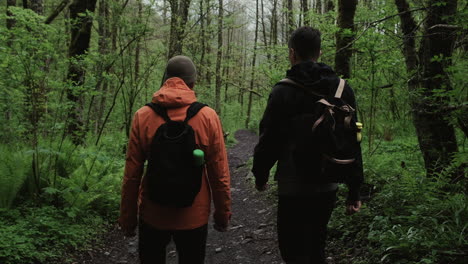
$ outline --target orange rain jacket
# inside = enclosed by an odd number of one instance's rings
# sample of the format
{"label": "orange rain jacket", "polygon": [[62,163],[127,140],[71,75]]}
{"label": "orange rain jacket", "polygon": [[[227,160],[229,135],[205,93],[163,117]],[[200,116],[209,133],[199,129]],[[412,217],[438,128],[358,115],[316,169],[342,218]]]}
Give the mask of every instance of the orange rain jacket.
{"label": "orange rain jacket", "polygon": [[[145,106],[139,109],[134,116],[126,157],[126,162],[123,182],[119,224],[125,230],[134,230],[137,225],[137,215],[146,223],[158,229],[165,230],[186,230],[200,227],[208,223],[211,205],[211,198],[213,197],[215,211],[214,216],[215,223],[222,226],[227,226],[231,215],[230,177],[224,140],[220,121],[215,111],[208,107],[202,108],[189,122],[195,132],[196,142],[205,153],[206,167],[203,174],[201,189],[192,206],[187,208],[169,208],[158,205],[149,200],[147,192],[147,180],[143,176],[144,164],[147,159],[153,137],[160,125],[164,123],[163,118],[159,116],[150,108]],[[168,108],[168,115],[172,120],[184,121],[189,105],[197,100],[194,91],[187,86],[182,79],[175,77],[167,80],[158,92],[153,95],[152,102]]]}

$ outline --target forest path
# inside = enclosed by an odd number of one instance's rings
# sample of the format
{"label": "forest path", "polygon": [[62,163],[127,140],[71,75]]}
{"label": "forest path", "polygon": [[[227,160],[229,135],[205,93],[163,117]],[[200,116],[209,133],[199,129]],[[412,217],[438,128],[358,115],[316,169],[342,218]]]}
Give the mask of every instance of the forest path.
{"label": "forest path", "polygon": [[[247,130],[240,130],[235,133],[235,137],[238,143],[227,150],[231,174],[232,207],[233,215],[229,232],[221,233],[214,230],[210,221],[206,253],[206,264],[248,264],[253,263],[278,264],[282,263],[278,249],[276,235],[276,216],[274,202],[270,200],[266,193],[260,193],[255,190],[253,184],[247,177],[249,170],[247,163],[252,156],[254,147],[258,139],[256,134]],[[116,229],[107,233],[102,244],[88,251],[73,263],[88,264],[138,264],[137,249],[138,245],[137,238],[124,238],[121,232]],[[172,242],[168,249],[168,264],[177,264],[176,253]]]}

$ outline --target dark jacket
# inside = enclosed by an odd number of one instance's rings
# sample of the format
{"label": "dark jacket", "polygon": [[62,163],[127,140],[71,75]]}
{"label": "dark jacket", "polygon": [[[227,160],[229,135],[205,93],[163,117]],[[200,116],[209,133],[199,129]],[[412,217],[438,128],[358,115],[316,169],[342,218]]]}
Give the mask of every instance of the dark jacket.
{"label": "dark jacket", "polygon": [[[260,136],[259,141],[255,149],[253,167],[252,171],[256,179],[256,185],[264,185],[268,180],[270,170],[277,161],[278,163],[275,179],[279,183],[280,195],[282,188],[291,195],[300,195],[331,188],[337,184],[315,184],[305,181],[303,177],[296,176],[291,147],[289,147],[300,143],[294,135],[292,119],[308,109],[312,109],[319,97],[309,94],[304,90],[289,84],[277,84],[273,88],[268,100],[267,106],[260,124]],[[287,73],[287,78],[292,80],[319,94],[333,94],[337,89],[339,82],[339,78],[331,68],[324,64],[310,61],[294,65]],[[354,201],[359,200],[359,188],[363,181],[362,158],[360,152],[357,158],[359,169],[346,177],[349,190],[348,201]],[[342,95],[343,100],[356,109],[356,104],[353,91],[347,83]],[[319,170],[316,168],[311,168],[311,172]],[[314,175],[310,175],[312,179]]]}

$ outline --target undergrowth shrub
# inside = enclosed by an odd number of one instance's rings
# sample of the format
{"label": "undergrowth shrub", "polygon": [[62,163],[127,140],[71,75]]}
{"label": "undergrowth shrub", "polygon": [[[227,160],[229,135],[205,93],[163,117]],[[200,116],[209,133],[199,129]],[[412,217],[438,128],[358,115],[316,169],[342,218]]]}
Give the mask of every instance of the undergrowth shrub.
{"label": "undergrowth shrub", "polygon": [[22,150],[18,150],[15,148],[4,145],[0,145],[0,208],[9,208],[12,204],[24,182],[26,180],[28,171],[30,167],[31,161],[31,157]]}
{"label": "undergrowth shrub", "polygon": [[[39,163],[40,187],[39,193],[29,193],[34,191],[28,187],[32,182],[31,172],[31,151],[26,146],[21,149],[14,149],[8,146],[0,145],[0,191],[0,202],[3,208],[11,205],[14,199],[19,200],[8,209],[0,209],[0,264],[46,263],[63,257],[64,253],[74,250],[83,250],[85,245],[100,232],[104,231],[103,225],[117,218],[119,206],[121,181],[125,159],[119,145],[116,150],[109,146],[105,148],[88,145],[77,147],[67,140],[60,142],[42,140],[37,150]],[[103,141],[109,140],[104,136]]]}
{"label": "undergrowth shrub", "polygon": [[418,150],[416,138],[401,138],[390,142],[381,142],[379,148],[370,152],[364,146],[364,165],[367,184],[363,188],[364,195],[368,195],[369,200],[365,202],[363,208],[359,213],[352,216],[344,216],[343,209],[346,187],[340,190],[340,201],[338,207],[334,212],[330,223],[331,247],[345,248],[344,251],[333,253],[338,254],[337,263],[393,263],[397,264],[430,263],[444,263],[457,264],[466,263],[468,244],[467,234],[468,224],[466,220],[468,216],[467,197],[463,193],[446,190],[461,190],[450,183],[450,177],[445,174],[430,178],[426,177],[422,159]]}
{"label": "undergrowth shrub", "polygon": [[[83,249],[88,241],[102,231],[105,221],[100,217],[82,210],[78,215],[72,217],[67,214],[67,210],[61,210],[51,206],[37,207],[25,206],[10,210],[0,209],[0,263],[5,264],[32,263],[49,263],[49,261],[62,257],[65,251]],[[62,263],[67,262],[64,259]]]}

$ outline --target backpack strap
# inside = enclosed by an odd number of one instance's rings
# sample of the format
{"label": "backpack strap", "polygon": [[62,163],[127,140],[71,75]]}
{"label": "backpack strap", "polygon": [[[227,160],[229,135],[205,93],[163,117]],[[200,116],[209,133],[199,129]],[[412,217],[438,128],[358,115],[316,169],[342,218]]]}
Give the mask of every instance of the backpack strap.
{"label": "backpack strap", "polygon": [[340,78],[339,84],[334,97],[337,98],[341,98],[344,88],[345,84],[345,80],[344,80]]}
{"label": "backpack strap", "polygon": [[208,105],[199,102],[195,102],[191,104],[187,110],[186,119],[185,117],[184,123],[186,123],[200,111],[203,107],[207,106]]}
{"label": "backpack strap", "polygon": [[323,95],[315,92],[310,89],[309,89],[303,85],[292,80],[288,78],[286,78],[281,80],[276,84],[285,84],[294,86],[300,88],[306,92],[306,93],[311,94],[315,96],[322,97],[326,97]]}
{"label": "backpack strap", "polygon": [[167,113],[167,109],[163,107],[159,104],[157,104],[150,102],[152,103],[147,103],[146,106],[150,107],[156,114],[160,116],[167,122],[171,121]]}

